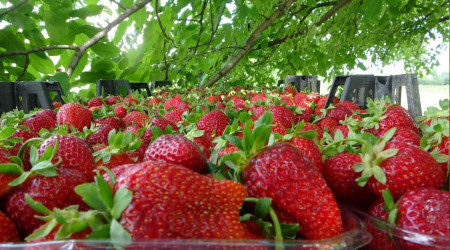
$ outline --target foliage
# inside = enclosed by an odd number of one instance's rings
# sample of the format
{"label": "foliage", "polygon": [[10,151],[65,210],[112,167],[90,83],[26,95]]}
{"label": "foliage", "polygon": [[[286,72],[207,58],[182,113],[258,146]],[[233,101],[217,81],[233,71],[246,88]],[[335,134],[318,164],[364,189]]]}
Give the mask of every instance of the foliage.
{"label": "foliage", "polygon": [[449,72],[445,72],[437,73],[434,69],[433,71],[432,69],[431,74],[424,78],[420,79],[419,80],[419,84],[426,85],[449,85]]}
{"label": "foliage", "polygon": [[[201,1],[169,0],[163,2],[142,0],[0,0],[0,7],[9,6],[0,10],[0,80],[7,81],[45,79],[54,78],[75,86],[93,82],[101,78],[121,78],[142,82],[169,79],[181,86],[203,85],[225,67],[232,66],[230,71],[216,78],[222,84],[235,85],[263,83],[275,83],[277,79],[288,74],[320,75],[329,78],[357,67],[366,69],[360,61],[370,54],[372,63],[385,64],[398,60],[404,60],[408,71],[429,70],[436,62],[435,56],[448,42],[449,27],[448,22],[449,2],[442,0],[435,1],[425,0],[410,1],[402,0],[346,0],[336,1],[288,0],[284,1],[244,0],[205,0]],[[444,43],[431,53],[426,53],[423,45],[435,38],[437,33],[443,35]],[[110,23],[121,15],[126,17],[108,32],[106,20]],[[271,22],[270,18],[278,11],[280,15]],[[283,4],[287,4],[287,10],[280,11]],[[256,34],[259,28],[263,28],[261,35]],[[242,59],[232,62],[242,53]],[[127,13],[135,6],[135,12]]]}

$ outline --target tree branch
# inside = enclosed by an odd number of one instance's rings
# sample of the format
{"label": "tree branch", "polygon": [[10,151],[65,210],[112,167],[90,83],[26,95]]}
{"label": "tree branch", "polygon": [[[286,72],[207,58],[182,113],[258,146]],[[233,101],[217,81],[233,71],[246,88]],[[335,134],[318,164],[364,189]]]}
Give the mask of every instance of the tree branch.
{"label": "tree branch", "polygon": [[132,7],[127,9],[122,13],[114,20],[87,41],[81,45],[75,54],[67,70],[67,74],[71,77],[73,73],[85,51],[107,35],[108,32],[114,27],[133,14],[151,2],[151,0],[143,0]]}
{"label": "tree branch", "polygon": [[[335,3],[335,5],[326,13],[321,17],[319,21],[317,21],[314,25],[317,27],[323,24],[324,23],[343,7],[351,2],[353,0],[340,0],[339,2]],[[276,39],[271,41],[268,43],[268,47],[271,47],[284,42],[288,39],[294,38],[299,36],[305,34],[308,29],[305,27],[294,33],[290,35],[286,35],[281,38]]]}
{"label": "tree branch", "polygon": [[439,20],[439,22],[443,22],[449,20],[449,16],[443,16],[445,17],[441,17]]}
{"label": "tree branch", "polygon": [[205,84],[201,87],[210,87],[219,80],[236,66],[239,62],[251,49],[263,32],[265,30],[279,17],[289,8],[293,1],[294,0],[286,0],[271,16],[258,26],[256,30],[255,29],[245,43],[244,48],[237,53],[232,60],[225,65],[220,71]]}
{"label": "tree branch", "polygon": [[166,45],[166,40],[164,40],[164,57],[165,73],[165,81],[167,81],[169,77],[168,76],[168,70],[169,72],[167,59],[166,52],[167,54]]}
{"label": "tree branch", "polygon": [[30,54],[45,51],[59,49],[67,49],[72,50],[76,50],[80,49],[76,46],[72,45],[51,45],[49,46],[36,48],[28,50],[22,51],[18,51],[6,52],[0,53],[0,58],[5,57],[7,57],[19,55],[26,55],[26,56]]}
{"label": "tree branch", "polygon": [[204,13],[208,2],[206,0],[204,1],[203,2],[202,9],[200,13],[200,17],[199,22],[200,27],[199,34],[197,39],[196,44],[194,47],[194,49],[193,54],[195,55],[199,44],[201,39],[201,37],[203,30],[203,23]]}
{"label": "tree branch", "polygon": [[15,5],[12,6],[8,8],[2,12],[0,13],[0,17],[1,17],[12,12],[16,9],[20,7],[22,5],[26,3],[27,3],[28,0],[23,0],[21,1]]}
{"label": "tree branch", "polygon": [[125,10],[129,9],[128,8],[119,2],[115,0],[111,0],[112,2],[116,4],[121,8]]}
{"label": "tree branch", "polygon": [[165,38],[171,41],[172,41],[173,44],[175,44],[174,40],[170,37],[167,34],[164,27],[163,26],[159,16],[158,9],[158,0],[155,0],[155,15],[159,25],[162,33]]}
{"label": "tree branch", "polygon": [[22,71],[18,77],[16,81],[21,81],[23,76],[24,76],[26,72],[29,65],[29,58],[28,54],[24,56],[26,57],[25,59],[24,66]]}

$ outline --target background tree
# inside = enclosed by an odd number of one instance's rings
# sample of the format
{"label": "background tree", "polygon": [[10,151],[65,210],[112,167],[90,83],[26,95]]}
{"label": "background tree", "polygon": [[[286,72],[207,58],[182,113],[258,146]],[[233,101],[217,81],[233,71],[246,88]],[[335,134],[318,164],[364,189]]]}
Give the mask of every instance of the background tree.
{"label": "background tree", "polygon": [[[125,78],[131,81],[172,80],[181,85],[210,86],[216,83],[236,84],[249,83],[274,83],[279,78],[289,74],[314,74],[329,78],[357,67],[364,69],[365,65],[359,61],[370,55],[372,64],[385,64],[404,59],[408,71],[428,71],[438,63],[434,58],[449,41],[449,0],[418,0],[414,1],[398,0],[341,0],[337,1],[289,0],[277,1],[255,0],[205,0],[201,1],[173,0],[162,1],[152,0],[0,0],[6,8],[0,9],[0,80],[7,81],[45,79],[54,79],[63,82],[66,88],[87,83],[92,83],[101,78]],[[445,42],[430,53],[425,50],[424,45],[440,34]]]}

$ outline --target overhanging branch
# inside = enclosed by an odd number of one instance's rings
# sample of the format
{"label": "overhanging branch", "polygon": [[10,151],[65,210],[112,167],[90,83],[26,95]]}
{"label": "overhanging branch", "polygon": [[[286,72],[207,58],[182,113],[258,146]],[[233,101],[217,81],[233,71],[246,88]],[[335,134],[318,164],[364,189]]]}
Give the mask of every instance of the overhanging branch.
{"label": "overhanging branch", "polygon": [[1,17],[12,12],[16,9],[20,7],[22,5],[26,3],[27,3],[28,0],[23,0],[21,1],[15,5],[12,6],[8,8],[2,12],[0,13],[0,17]]}
{"label": "overhanging branch", "polygon": [[293,0],[286,0],[271,16],[258,26],[256,30],[252,32],[252,33],[245,43],[244,48],[237,53],[232,59],[232,60],[225,65],[220,71],[205,84],[201,87],[207,87],[211,86],[219,80],[236,66],[243,57],[249,52],[263,32],[265,30],[272,24],[274,20],[281,16],[289,7],[292,4]]}
{"label": "overhanging branch", "polygon": [[159,16],[158,9],[159,3],[158,5],[158,0],[155,0],[155,15],[158,23],[160,27],[162,33],[165,38],[171,41],[175,46],[175,44],[174,40],[170,37],[168,35],[165,30],[164,26],[163,26]]}
{"label": "overhanging branch", "polygon": [[28,55],[34,53],[51,50],[62,49],[74,50],[78,50],[79,49],[77,46],[71,45],[51,45],[49,46],[34,48],[29,50],[19,51],[6,52],[0,53],[0,58],[5,57],[7,57],[19,55]]}
{"label": "overhanging branch", "polygon": [[67,74],[71,77],[73,73],[85,51],[107,35],[107,34],[112,28],[116,26],[124,20],[151,2],[151,0],[143,0],[132,7],[127,9],[118,17],[96,34],[87,41],[81,45],[75,54],[71,62],[67,71]]}

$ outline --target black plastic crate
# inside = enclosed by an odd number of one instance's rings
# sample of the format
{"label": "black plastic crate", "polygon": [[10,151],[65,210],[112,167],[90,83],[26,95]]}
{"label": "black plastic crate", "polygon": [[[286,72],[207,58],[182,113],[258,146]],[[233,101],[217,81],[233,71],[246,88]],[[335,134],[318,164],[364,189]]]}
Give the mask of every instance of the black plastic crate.
{"label": "black plastic crate", "polygon": [[298,92],[299,91],[303,91],[307,90],[320,93],[320,81],[317,80],[317,76],[309,75],[311,76],[295,75],[288,75],[285,80],[285,84],[290,84],[294,85]]}
{"label": "black plastic crate", "polygon": [[0,95],[0,114],[13,110],[16,106],[16,102],[15,83],[13,82],[0,82],[0,90],[1,88]]}

